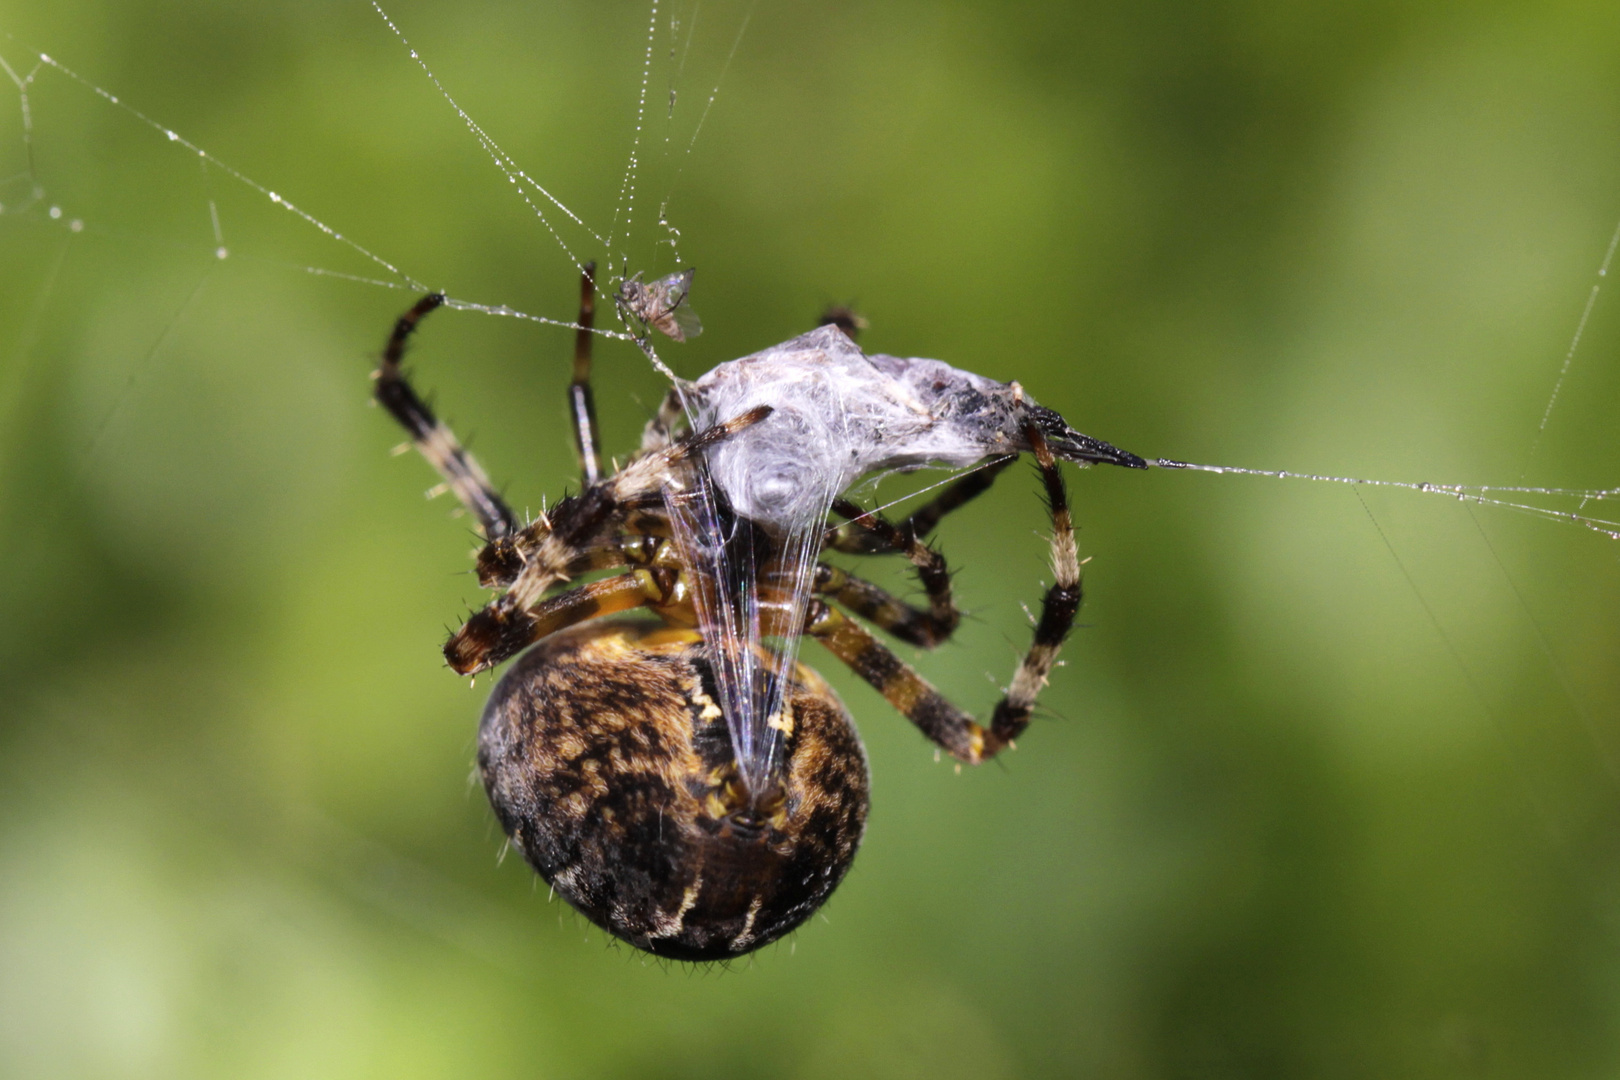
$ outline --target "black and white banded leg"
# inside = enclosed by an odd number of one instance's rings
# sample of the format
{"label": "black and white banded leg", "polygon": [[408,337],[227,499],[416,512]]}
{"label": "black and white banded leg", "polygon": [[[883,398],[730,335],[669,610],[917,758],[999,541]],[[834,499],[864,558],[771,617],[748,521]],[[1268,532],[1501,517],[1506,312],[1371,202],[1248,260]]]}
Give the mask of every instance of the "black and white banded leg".
{"label": "black and white banded leg", "polygon": [[471,454],[461,445],[449,428],[439,421],[405,378],[401,365],[407,341],[424,317],[444,303],[445,297],[437,292],[424,297],[398,319],[387,342],[379,369],[374,373],[376,399],[406,429],[417,449],[442,476],[446,486],[475,517],[486,540],[499,541],[518,531],[518,521]]}

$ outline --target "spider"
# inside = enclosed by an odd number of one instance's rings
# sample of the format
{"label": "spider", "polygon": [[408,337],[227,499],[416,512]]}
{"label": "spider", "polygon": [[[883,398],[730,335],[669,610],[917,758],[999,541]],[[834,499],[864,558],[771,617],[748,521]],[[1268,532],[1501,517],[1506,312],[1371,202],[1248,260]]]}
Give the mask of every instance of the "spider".
{"label": "spider", "polygon": [[[964,763],[982,763],[1022,734],[1082,601],[1080,566],[1059,459],[1145,467],[1143,460],[1079,433],[1020,390],[931,361],[865,355],[854,344],[848,318],[674,388],[646,427],[639,450],[611,474],[602,469],[591,380],[595,266],[584,267],[568,407],[583,485],[532,522],[521,523],[471,456],[412,389],[400,366],[408,339],[445,297],[429,294],[396,321],[375,376],[375,395],[476,520],[485,543],[476,559],[479,583],[498,594],[450,637],[443,650],[452,670],[470,676],[515,657],[481,714],[477,761],[491,805],[510,841],[549,884],[587,918],[639,950],[692,962],[737,957],[790,933],[830,896],[850,866],[865,827],[869,784],[864,750],[845,706],[820,676],[779,643],[812,638],[856,672],[939,747]],[[986,724],[951,703],[861,624],[865,621],[908,644],[931,649],[951,637],[960,620],[944,555],[924,540],[942,518],[980,495],[1024,451],[1035,459],[1050,516],[1053,571],[1029,648]],[[845,498],[851,480],[871,471],[940,461],[981,464],[901,522]],[[896,555],[910,561],[926,601],[915,607],[854,574],[819,561],[823,549],[863,556]],[[822,448],[846,472],[829,474],[815,454],[827,429],[845,439]],[[837,412],[837,423],[821,429],[802,403],[814,399]],[[798,510],[808,481],[821,477],[823,496]],[[827,391],[782,394],[785,382]],[[581,574],[612,573],[568,588]]]}

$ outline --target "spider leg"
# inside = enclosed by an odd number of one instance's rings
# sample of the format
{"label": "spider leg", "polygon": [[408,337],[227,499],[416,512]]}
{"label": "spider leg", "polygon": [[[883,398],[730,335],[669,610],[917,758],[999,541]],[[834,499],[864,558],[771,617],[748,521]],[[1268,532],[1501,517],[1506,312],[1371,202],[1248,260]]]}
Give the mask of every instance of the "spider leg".
{"label": "spider leg", "polygon": [[952,703],[862,627],[822,601],[816,602],[806,629],[913,722],[930,739],[962,761],[978,764],[1012,743],[1028,725],[1032,710],[1071,628],[1082,599],[1079,562],[1063,480],[1048,445],[1039,431],[1031,429],[1029,436],[1045,488],[1053,529],[1051,545],[1055,581],[1045,594],[1032,642],[986,727]]}
{"label": "spider leg", "polygon": [[400,366],[408,338],[423,318],[444,303],[444,295],[435,293],[424,297],[398,319],[386,345],[380,367],[375,374],[375,397],[407,431],[416,447],[444,479],[448,487],[478,521],[485,539],[495,542],[518,531],[517,518],[496,491],[475,459],[463,448],[448,427],[441,423],[406,380]]}
{"label": "spider leg", "polygon": [[818,565],[812,588],[818,594],[826,596],[902,641],[924,648],[933,648],[948,639],[958,626],[961,617],[950,600],[948,586],[943,598],[944,612],[936,603],[927,611],[906,603],[875,584],[841,569],[823,563]]}
{"label": "spider leg", "polygon": [[[929,620],[936,634],[935,641],[915,643],[932,645],[949,637],[959,625],[960,615],[954,603],[948,566],[942,553],[921,540],[908,524],[897,525],[878,514],[866,512],[850,501],[841,499],[833,502],[832,510],[851,520],[847,523],[854,531],[847,535],[860,538],[853,542],[862,546],[854,549],[871,554],[899,553],[905,555],[912,564],[929,602]],[[858,603],[872,600],[853,597],[857,603],[845,602],[846,606],[867,618]],[[868,589],[881,592],[876,587],[868,585]]]}
{"label": "spider leg", "polygon": [[[897,525],[890,524],[878,511],[862,511],[852,503],[844,501],[844,507],[854,507],[855,513],[846,513],[835,504],[834,509],[851,520],[827,531],[826,545],[834,550],[855,554],[905,553],[906,548],[893,543],[894,529],[902,536],[926,537],[945,515],[959,508],[991,487],[997,476],[1017,459],[1017,455],[1007,455],[990,461],[957,479],[935,498]],[[880,522],[888,528],[877,528]]]}
{"label": "spider leg", "polygon": [[941,494],[897,525],[876,511],[865,511],[849,500],[835,500],[832,509],[849,520],[827,531],[826,543],[831,549],[856,554],[905,554],[912,563],[930,603],[926,614],[897,600],[873,584],[847,574],[850,583],[830,587],[839,603],[908,643],[930,648],[947,639],[960,624],[960,613],[954,604],[948,568],[944,555],[919,539],[935,528],[941,518],[987,490],[998,475],[1016,459],[1016,454],[993,460],[949,485]]}
{"label": "spider leg", "polygon": [[832,325],[837,327],[853,341],[858,339],[859,332],[869,327],[868,321],[848,305],[832,305],[826,308],[817,322],[817,327]]}
{"label": "spider leg", "polygon": [[574,588],[551,598],[530,610],[509,612],[503,618],[496,612],[508,598],[504,597],[475,614],[443,648],[448,665],[460,675],[470,675],[486,670],[544,637],[588,619],[647,606],[676,622],[689,624],[696,621],[683,601],[679,571],[670,567],[640,568]]}
{"label": "spider leg", "polygon": [[581,295],[575,340],[571,383],[568,392],[569,410],[572,423],[576,452],[579,459],[584,483],[588,485],[597,483],[601,474],[598,430],[591,378],[595,297],[594,276],[597,265],[592,260],[584,265],[581,275]]}

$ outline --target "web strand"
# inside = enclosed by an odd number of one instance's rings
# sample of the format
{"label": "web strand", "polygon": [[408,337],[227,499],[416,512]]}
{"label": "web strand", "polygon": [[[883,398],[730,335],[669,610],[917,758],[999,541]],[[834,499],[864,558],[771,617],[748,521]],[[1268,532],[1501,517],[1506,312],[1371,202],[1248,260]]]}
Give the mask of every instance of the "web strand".
{"label": "web strand", "polygon": [[372,7],[398,39],[440,94],[479,142],[489,156],[541,222],[577,271],[583,272],[582,264],[542,210],[523,189],[523,183],[529,185],[606,249],[611,249],[611,243],[606,241],[547,189],[529,176],[459,104],[376,0],[372,0]]}
{"label": "web strand", "polygon": [[260,184],[173,130],[166,127],[144,113],[122,101],[118,97],[42,52],[39,58],[42,63],[59,72],[166,137],[168,141],[194,154],[242,184],[264,196],[273,204],[290,212],[328,237],[343,244],[417,290],[426,291],[425,285],[393,264],[372,252],[264,185]]}
{"label": "web strand", "polygon": [[1565,697],[1578,718],[1602,765],[1611,780],[1620,783],[1620,763],[1602,735],[1599,726],[1579,698],[1564,666],[1555,655],[1540,621],[1535,615],[1524,593],[1509,572],[1505,563],[1478,518],[1470,507],[1469,515],[1485,546],[1509,587],[1533,632],[1536,642]]}
{"label": "web strand", "polygon": [[[285,267],[302,273],[397,291],[426,293],[431,289],[419,278],[336,229],[266,185],[255,180],[197,144],[47,54],[41,53],[34,69],[21,77],[14,67],[0,58],[0,68],[16,87],[23,100],[23,138],[29,149],[29,182],[33,185],[28,205],[2,207],[7,212],[19,212],[45,198],[33,170],[32,145],[33,121],[27,94],[41,68],[52,69],[164,137],[166,141],[195,156],[203,170],[213,255],[222,260],[229,256],[251,262]],[[224,227],[218,204],[208,184],[210,167],[236,181],[386,272],[387,277],[377,278],[327,268],[229,252],[225,244]],[[567,329],[580,329],[575,321],[535,315],[509,306],[452,298],[445,306]],[[488,136],[445,94],[489,154],[512,169],[509,178],[525,180],[552,199],[549,193],[514,167]],[[592,327],[592,332],[604,338],[635,341],[631,334]],[[86,227],[78,218],[67,220],[70,232],[78,233]],[[53,221],[65,217],[60,207],[52,205],[48,215]],[[551,201],[583,227],[583,223],[555,198]],[[571,260],[573,256],[558,236],[558,243]],[[668,374],[668,369],[654,357],[655,366]],[[535,206],[536,212],[550,229],[550,224]],[[427,70],[413,50],[412,57]],[[377,8],[386,22],[387,15]]]}
{"label": "web strand", "polygon": [[[639,94],[634,138],[616,206],[607,246],[612,251],[616,237],[620,245],[627,245],[634,222],[634,207],[639,166],[639,159],[644,131],[647,100],[657,33],[659,0],[653,0],[649,17],[647,40]],[[618,228],[622,215],[624,222],[624,235],[618,238]]]}
{"label": "web strand", "polygon": [[129,369],[113,400],[93,430],[72,485],[75,490],[83,486],[106,433],[156,356],[161,353],[217,272],[218,262],[209,265],[196,284],[167,321],[151,345]]}
{"label": "web strand", "polygon": [[41,66],[38,62],[24,77],[20,75],[0,56],[0,68],[13,83],[18,91],[22,125],[22,137],[27,175],[31,186],[30,199],[36,199],[40,197],[33,141],[33,127],[29,90]]}
{"label": "web strand", "polygon": [[[1496,507],[1547,519],[1575,523],[1620,541],[1620,523],[1579,513],[1589,502],[1602,502],[1620,497],[1620,489],[1581,490],[1515,485],[1466,485],[1369,479],[1312,474],[1283,470],[1264,470],[1238,467],[1189,463],[1168,459],[1152,459],[1151,464],[1161,468],[1351,485],[1402,489],[1427,494],[1444,495],[1470,504]],[[1578,510],[1561,510],[1495,497],[1501,495],[1533,495],[1578,500]]]}
{"label": "web strand", "polygon": [[1620,242],[1620,224],[1618,222],[1596,275],[1598,279],[1591,285],[1584,307],[1540,422],[1527,459],[1526,473],[1537,454],[1545,432],[1589,320],[1602,285]]}
{"label": "web strand", "polygon": [[[658,224],[666,230],[675,263],[680,264],[678,245],[682,234],[668,219],[668,209],[685,169],[691,158],[694,148],[714,105],[726,76],[739,49],[759,1],[755,0],[748,9],[743,18],[719,75],[707,98],[702,112],[690,138],[681,153],[677,167],[659,207]],[[668,136],[666,135],[666,157],[668,152]],[[684,71],[685,56],[681,65]],[[696,20],[696,8],[692,17]]]}

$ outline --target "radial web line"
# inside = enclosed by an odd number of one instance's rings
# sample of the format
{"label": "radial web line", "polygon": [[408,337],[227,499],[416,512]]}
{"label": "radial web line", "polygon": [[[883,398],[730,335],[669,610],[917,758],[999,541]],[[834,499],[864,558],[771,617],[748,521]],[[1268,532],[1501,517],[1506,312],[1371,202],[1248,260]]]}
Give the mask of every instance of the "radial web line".
{"label": "radial web line", "polygon": [[1532,462],[1537,453],[1552,413],[1581,341],[1596,300],[1620,241],[1620,223],[1617,224],[1597,273],[1598,280],[1591,285],[1584,307],[1540,422],[1528,457]]}
{"label": "radial web line", "polygon": [[198,164],[202,178],[203,188],[207,202],[214,244],[213,252],[216,258],[222,260],[228,257],[229,250],[225,242],[220,214],[213,190],[213,186],[207,160],[199,157]]}
{"label": "radial web line", "polygon": [[583,266],[541,208],[523,190],[523,183],[530,185],[573,222],[586,230],[600,245],[609,246],[598,234],[547,189],[527,174],[459,104],[376,0],[372,0],[372,7],[407,50],[411,59],[415,61],[440,94],[474,135],[509,182],[517,188],[520,196],[546,228],[565,255],[577,270],[583,271]]}
{"label": "radial web line", "polygon": [[679,82],[683,76],[686,63],[690,53],[699,5],[694,4],[691,17],[686,26],[686,37],[684,43],[680,40],[682,25],[677,15],[673,13],[669,17],[670,41],[668,56],[669,73],[667,79],[668,101],[665,120],[663,141],[666,157],[673,134],[673,122],[677,103]]}
{"label": "radial web line", "polygon": [[41,62],[66,76],[113,105],[123,110],[145,125],[162,134],[171,142],[195,154],[239,182],[269,199],[272,203],[289,211],[332,239],[342,243],[419,291],[426,291],[427,287],[410,275],[276,193],[150,117],[46,54],[40,53]]}
{"label": "radial web line", "polygon": [[[588,329],[591,333],[604,338],[639,343],[639,339],[630,333],[594,327],[582,327],[578,322],[540,316],[519,310],[503,304],[487,304],[446,296],[442,306],[447,309],[469,311],[487,315],[508,318],[572,330]],[[659,364],[661,370],[668,371]]]}
{"label": "radial web line", "polygon": [[[1445,495],[1471,504],[1496,507],[1550,520],[1575,523],[1620,541],[1620,523],[1579,513],[1590,502],[1605,501],[1620,497],[1620,489],[1583,490],[1511,485],[1465,485],[1367,479],[1311,474],[1282,470],[1263,470],[1229,466],[1197,464],[1167,459],[1155,459],[1150,463],[1161,468],[1286,479],[1294,479],[1361,486],[1396,488],[1429,494]],[[1492,497],[1492,493],[1542,496],[1579,500],[1579,508],[1574,512]]]}
{"label": "radial web line", "polygon": [[625,233],[618,243],[627,244],[634,221],[634,205],[640,152],[645,124],[646,103],[656,39],[659,0],[653,0],[648,25],[648,34],[640,87],[634,140],[616,204],[612,224],[606,246],[612,252],[621,216],[623,216]]}
{"label": "radial web line", "polygon": [[11,351],[12,363],[0,379],[0,461],[10,448],[4,432],[16,432],[20,426],[13,423],[13,414],[21,405],[29,372],[29,357],[36,344],[45,312],[54,295],[60,272],[73,242],[71,234],[60,245],[41,281],[39,289],[20,327]]}
{"label": "radial web line", "polygon": [[[701,7],[701,2],[694,2],[690,18],[688,22],[686,40],[682,48],[679,62],[671,79],[676,84],[683,77],[687,60],[690,56],[692,43],[695,35],[696,24]],[[673,112],[673,98],[671,111]]]}
{"label": "radial web line", "polygon": [[[758,0],[750,5],[744,16],[714,85],[711,90],[693,133],[682,152],[679,163],[660,204],[659,213],[659,222],[670,234],[670,243],[676,262],[680,261],[676,245],[681,234],[668,220],[668,207],[674,196],[675,190],[691,157],[694,147],[712,109],[731,65],[739,49],[754,12],[758,5]],[[668,140],[666,136],[666,156]],[[694,21],[697,16],[694,8]]]}
{"label": "radial web line", "polygon": [[[32,83],[39,67],[49,67],[164,136],[167,141],[195,155],[206,171],[209,165],[291,213],[329,238],[341,243],[391,275],[393,281],[239,252],[229,253],[232,259],[291,269],[314,276],[325,277],[393,290],[423,293],[431,291],[421,280],[317,218],[275,191],[257,181],[54,58],[41,52],[39,65],[26,76],[18,77],[14,68],[0,59],[0,68],[20,89]],[[538,316],[503,304],[492,304],[450,297],[446,302],[447,307],[567,329],[581,329],[575,321]],[[216,201],[207,195],[216,258],[223,258],[223,228]],[[594,327],[590,330],[603,338],[632,341],[637,339],[624,332]],[[493,157],[501,152],[463,112],[474,134],[484,140]],[[556,204],[574,220],[579,221],[564,205]],[[673,376],[655,357],[654,361],[662,371]],[[25,131],[31,131],[31,123],[25,123]],[[80,231],[76,220],[73,231]]]}
{"label": "radial web line", "polygon": [[306,266],[253,256],[238,256],[232,258],[280,266],[314,276],[326,277],[395,290],[406,291],[420,291],[419,287],[401,282],[394,282],[312,266]]}
{"label": "radial web line", "polygon": [[754,1],[745,14],[733,43],[714,86],[711,90],[700,118],[686,149],[686,153],[689,155],[701,132],[717,97],[721,86],[737,53],[755,10],[758,5],[758,0]]}

